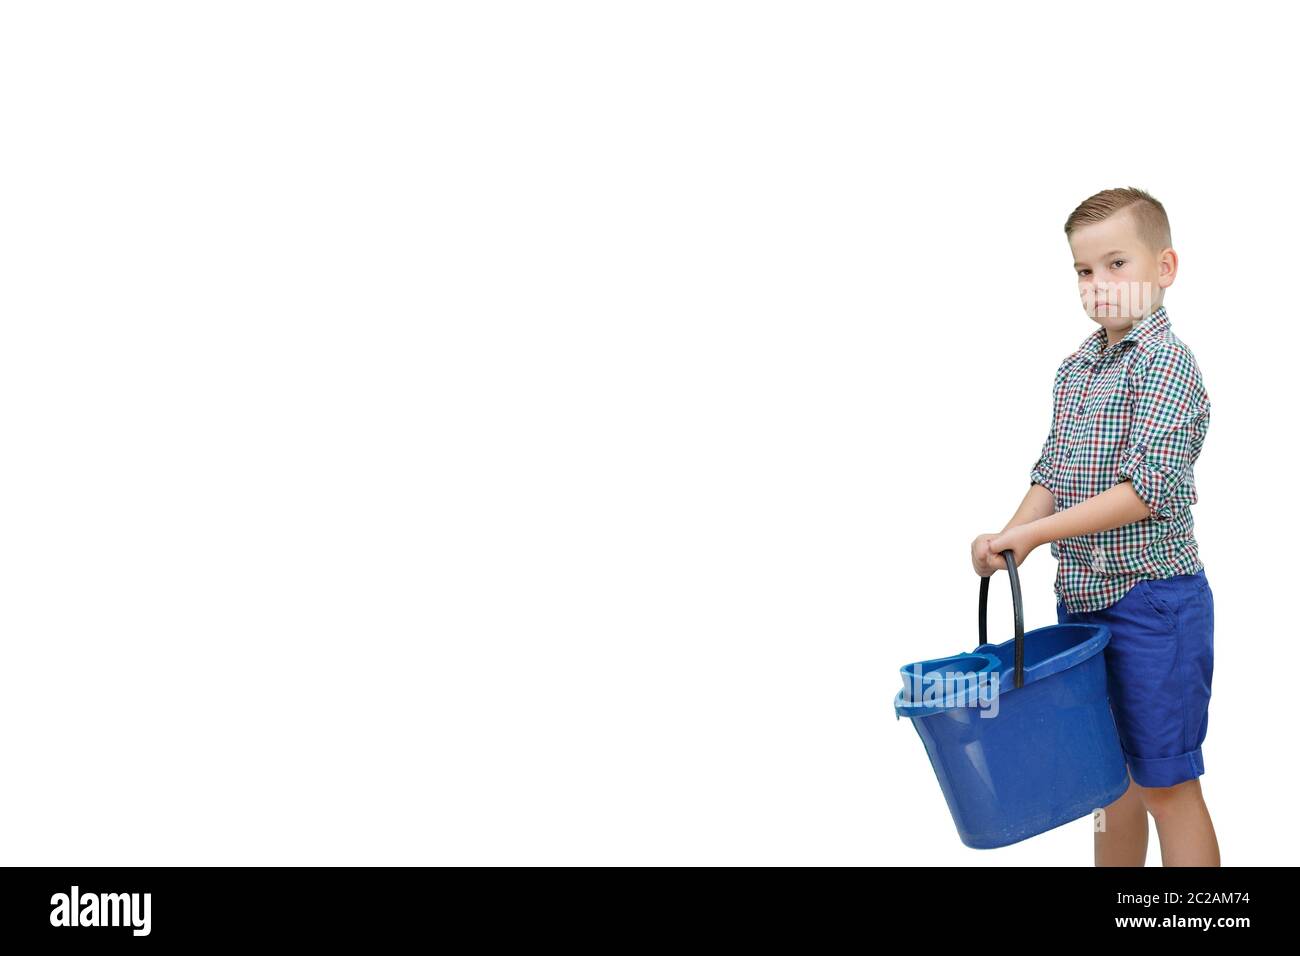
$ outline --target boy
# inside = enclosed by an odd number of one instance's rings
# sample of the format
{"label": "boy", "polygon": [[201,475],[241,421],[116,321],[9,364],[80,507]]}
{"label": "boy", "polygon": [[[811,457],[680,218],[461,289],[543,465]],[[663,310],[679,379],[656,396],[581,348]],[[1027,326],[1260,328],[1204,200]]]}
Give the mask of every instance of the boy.
{"label": "boy", "polygon": [[1164,207],[1142,189],[1126,188],[1101,191],[1077,207],[1064,224],[1086,313],[1100,326],[1056,370],[1051,431],[1031,472],[1029,492],[1001,534],[980,534],[972,544],[972,561],[979,576],[1007,567],[1001,553],[1010,548],[1018,567],[1035,548],[1047,542],[1058,563],[1055,585],[1058,623],[1106,623],[1112,632],[1105,655],[1110,701],[1129,768],[1130,789],[1105,810],[1103,829],[1093,837],[1096,866],[1144,866],[1150,814],[1156,822],[1163,866],[1220,866],[1218,843],[1197,777],[1205,772],[1200,748],[1206,735],[1213,660],[1213,598],[1195,540],[1190,506],[1198,501],[1192,472],[1208,429],[1210,405],[1193,352],[1173,332],[1162,294],[1174,282],[1178,264]]}

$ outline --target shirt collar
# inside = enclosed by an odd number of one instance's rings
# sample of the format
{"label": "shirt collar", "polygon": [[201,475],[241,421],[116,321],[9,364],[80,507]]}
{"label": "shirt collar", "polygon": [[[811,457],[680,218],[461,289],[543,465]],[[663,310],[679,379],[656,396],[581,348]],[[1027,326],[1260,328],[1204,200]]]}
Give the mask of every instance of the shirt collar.
{"label": "shirt collar", "polygon": [[[1158,335],[1169,327],[1170,321],[1165,308],[1161,305],[1135,324],[1119,341],[1106,348],[1107,353],[1118,348],[1126,343],[1137,343]],[[1105,328],[1098,328],[1084,340],[1079,350],[1081,355],[1091,361],[1103,354],[1103,346],[1106,341],[1107,333]]]}

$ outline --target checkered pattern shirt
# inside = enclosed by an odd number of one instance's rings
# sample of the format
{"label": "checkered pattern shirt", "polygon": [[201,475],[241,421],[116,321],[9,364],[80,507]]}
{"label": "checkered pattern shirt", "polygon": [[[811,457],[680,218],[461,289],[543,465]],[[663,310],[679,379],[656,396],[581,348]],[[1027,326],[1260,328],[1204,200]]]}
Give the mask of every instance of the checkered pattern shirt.
{"label": "checkered pattern shirt", "polygon": [[1106,348],[1106,329],[1098,328],[1060,364],[1055,375],[1052,426],[1029,479],[1053,493],[1056,511],[1065,510],[1127,479],[1148,507],[1148,517],[1120,528],[1051,541],[1050,552],[1059,561],[1054,586],[1057,600],[1073,613],[1102,609],[1115,603],[1139,580],[1193,573],[1201,569],[1190,506],[1198,502],[1192,467],[1199,456],[1209,423],[1210,405],[1193,352],[1172,332],[1167,311],[1161,305],[1133,326],[1120,341]]}

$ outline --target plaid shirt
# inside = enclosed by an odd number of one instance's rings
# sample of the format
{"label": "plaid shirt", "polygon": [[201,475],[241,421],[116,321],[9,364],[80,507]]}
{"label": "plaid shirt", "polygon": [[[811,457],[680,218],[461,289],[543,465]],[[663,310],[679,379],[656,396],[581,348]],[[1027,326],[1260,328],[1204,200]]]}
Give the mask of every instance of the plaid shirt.
{"label": "plaid shirt", "polygon": [[1059,560],[1054,587],[1057,599],[1073,614],[1112,606],[1139,580],[1193,573],[1201,569],[1190,506],[1198,501],[1193,471],[1208,428],[1211,407],[1193,353],[1172,331],[1166,310],[1161,305],[1132,327],[1120,341],[1104,349],[1106,330],[1099,327],[1059,366],[1055,376],[1052,426],[1030,478],[1054,494],[1056,511],[1065,510],[1127,479],[1149,509],[1148,517],[1119,528],[1051,541],[1051,555]]}

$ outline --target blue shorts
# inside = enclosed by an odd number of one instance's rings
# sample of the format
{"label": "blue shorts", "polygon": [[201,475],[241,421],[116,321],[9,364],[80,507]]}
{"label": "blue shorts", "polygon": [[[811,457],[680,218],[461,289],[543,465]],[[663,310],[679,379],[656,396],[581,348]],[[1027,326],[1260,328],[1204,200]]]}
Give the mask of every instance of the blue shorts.
{"label": "blue shorts", "polygon": [[1140,581],[1111,606],[1092,612],[1068,613],[1061,601],[1057,605],[1058,623],[1104,623],[1110,627],[1111,639],[1104,650],[1109,700],[1133,781],[1146,787],[1168,787],[1204,774],[1201,746],[1207,733],[1213,662],[1213,596],[1203,568],[1195,573]]}

